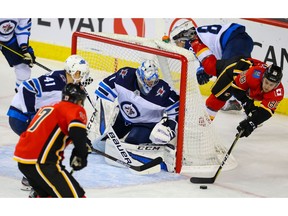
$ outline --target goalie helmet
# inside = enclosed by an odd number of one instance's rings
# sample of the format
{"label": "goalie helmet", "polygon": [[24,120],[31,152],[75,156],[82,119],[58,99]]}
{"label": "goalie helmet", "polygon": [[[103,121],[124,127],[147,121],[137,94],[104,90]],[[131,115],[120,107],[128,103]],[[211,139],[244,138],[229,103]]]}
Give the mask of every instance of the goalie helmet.
{"label": "goalie helmet", "polygon": [[187,21],[182,24],[178,26],[177,26],[172,30],[170,34],[170,38],[172,38],[174,42],[179,41],[184,41],[191,40],[195,37],[196,33],[195,27],[194,27],[192,22],[191,21]]}
{"label": "goalie helmet", "polygon": [[[77,55],[72,55],[68,57],[65,62],[65,67],[63,68],[67,71],[66,72],[70,74],[75,83],[80,81],[81,82],[85,82],[89,75],[89,65],[81,56]],[[80,76],[79,78],[75,78],[75,75],[78,70],[80,72]]]}
{"label": "goalie helmet", "polygon": [[158,68],[156,66],[154,61],[152,60],[147,60],[143,62],[142,63],[138,68],[137,67],[136,74],[138,83],[140,90],[143,94],[147,95],[158,82],[159,80]]}
{"label": "goalie helmet", "polygon": [[269,66],[268,66],[264,73],[264,76],[262,76],[272,82],[276,83],[280,83],[283,76],[282,70],[281,67],[277,66],[273,64]]}
{"label": "goalie helmet", "polygon": [[86,92],[82,89],[80,85],[78,84],[69,83],[63,88],[62,93],[62,101],[68,101],[77,104],[81,100],[82,107],[84,104],[84,102],[86,98]]}

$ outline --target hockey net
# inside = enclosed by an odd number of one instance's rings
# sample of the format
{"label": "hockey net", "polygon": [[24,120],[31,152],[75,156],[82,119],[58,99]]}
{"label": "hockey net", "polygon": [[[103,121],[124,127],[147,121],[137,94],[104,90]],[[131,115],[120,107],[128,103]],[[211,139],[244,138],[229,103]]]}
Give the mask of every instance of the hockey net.
{"label": "hockey net", "polygon": [[[129,66],[137,68],[145,59],[153,59],[159,67],[160,77],[169,83],[180,95],[180,103],[178,127],[177,141],[176,146],[177,150],[176,155],[176,173],[205,173],[216,172],[227,151],[226,147],[222,142],[217,132],[215,127],[211,122],[205,108],[204,100],[200,92],[196,77],[196,69],[199,65],[192,52],[174,45],[157,40],[125,35],[102,33],[74,32],[72,36],[72,54],[78,54],[88,61],[91,69],[95,72],[100,79],[98,82],[103,78],[123,67]],[[229,170],[237,167],[237,162],[231,154],[222,170]],[[106,113],[105,117],[107,122],[111,121],[111,112],[114,110],[106,104],[105,109]],[[94,83],[94,87],[93,94],[97,86]]]}

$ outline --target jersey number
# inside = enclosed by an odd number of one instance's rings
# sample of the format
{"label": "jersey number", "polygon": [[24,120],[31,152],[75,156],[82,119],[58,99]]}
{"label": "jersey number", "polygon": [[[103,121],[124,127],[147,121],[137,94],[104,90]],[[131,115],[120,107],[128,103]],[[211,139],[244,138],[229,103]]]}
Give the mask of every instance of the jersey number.
{"label": "jersey number", "polygon": [[222,27],[221,25],[211,25],[209,26],[202,26],[197,28],[197,31],[200,33],[208,33],[206,32],[213,34],[218,34]]}
{"label": "jersey number", "polygon": [[50,107],[47,107],[43,109],[39,112],[38,112],[36,121],[28,128],[28,131],[31,132],[35,131],[40,123],[52,112],[54,108]]}

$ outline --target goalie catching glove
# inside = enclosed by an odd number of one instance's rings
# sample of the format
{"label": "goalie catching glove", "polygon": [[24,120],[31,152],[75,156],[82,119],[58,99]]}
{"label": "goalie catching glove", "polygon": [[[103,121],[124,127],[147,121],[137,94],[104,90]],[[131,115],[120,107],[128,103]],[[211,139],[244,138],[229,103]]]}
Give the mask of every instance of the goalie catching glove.
{"label": "goalie catching glove", "polygon": [[34,52],[31,46],[28,47],[26,44],[22,44],[20,47],[22,51],[23,57],[23,62],[28,65],[30,66],[28,67],[33,67],[33,65],[35,62],[36,56],[35,58]]}
{"label": "goalie catching glove", "polygon": [[166,144],[170,142],[176,135],[174,130],[171,129],[168,125],[168,120],[167,118],[163,118],[160,122],[156,124],[151,133],[149,137],[149,138],[153,143],[160,144]]}

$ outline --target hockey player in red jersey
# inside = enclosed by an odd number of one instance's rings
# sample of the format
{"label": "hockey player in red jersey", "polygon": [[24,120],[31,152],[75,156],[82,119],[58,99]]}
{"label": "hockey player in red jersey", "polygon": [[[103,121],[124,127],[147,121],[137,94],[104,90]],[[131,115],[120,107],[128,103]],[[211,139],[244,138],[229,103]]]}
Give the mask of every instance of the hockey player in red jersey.
{"label": "hockey player in red jersey", "polygon": [[38,111],[25,132],[21,134],[19,141],[15,148],[14,158],[18,163],[18,168],[27,178],[30,184],[40,197],[85,197],[85,192],[77,181],[65,168],[62,164],[64,157],[64,150],[72,141],[74,145],[70,159],[70,166],[75,170],[79,170],[87,166],[87,157],[88,153],[86,145],[88,141],[86,128],[87,120],[86,112],[83,106],[86,98],[86,94],[79,84],[74,84],[70,83],[65,86],[62,93],[62,101],[51,106],[44,106]]}
{"label": "hockey player in red jersey", "polygon": [[[281,68],[273,64],[269,66],[259,60],[250,58],[236,58],[228,60],[216,60],[216,58],[204,43],[197,37],[190,43],[196,56],[203,66],[207,74],[217,76],[217,80],[212,87],[212,94],[206,99],[206,106],[211,119],[213,120],[216,115],[217,111],[221,109],[232,94],[241,102],[247,116],[247,118],[239,123],[237,130],[239,131],[244,130],[241,137],[248,137],[254,130],[258,126],[270,118],[276,110],[277,106],[284,96],[284,88],[281,82],[283,74]],[[255,106],[253,101],[261,101],[260,106]]]}

